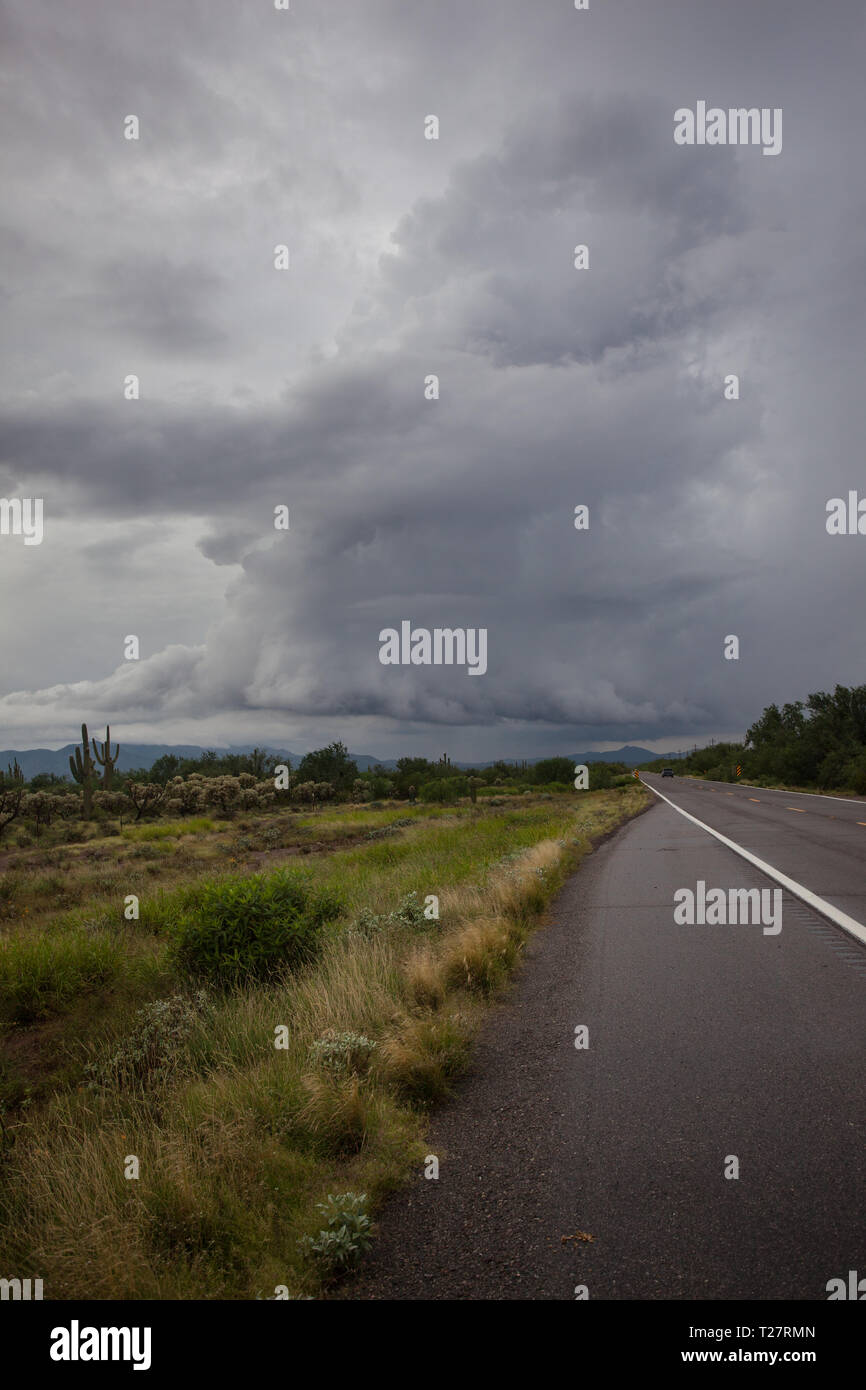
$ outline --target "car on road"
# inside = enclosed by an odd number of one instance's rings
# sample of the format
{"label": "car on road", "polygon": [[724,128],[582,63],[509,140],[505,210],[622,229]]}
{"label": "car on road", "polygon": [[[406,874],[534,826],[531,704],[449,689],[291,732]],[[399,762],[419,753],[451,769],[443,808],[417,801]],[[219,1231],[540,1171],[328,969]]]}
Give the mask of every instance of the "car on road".
{"label": "car on road", "polygon": [[663,778],[668,777],[674,778],[674,770],[671,768],[664,768],[661,774]]}

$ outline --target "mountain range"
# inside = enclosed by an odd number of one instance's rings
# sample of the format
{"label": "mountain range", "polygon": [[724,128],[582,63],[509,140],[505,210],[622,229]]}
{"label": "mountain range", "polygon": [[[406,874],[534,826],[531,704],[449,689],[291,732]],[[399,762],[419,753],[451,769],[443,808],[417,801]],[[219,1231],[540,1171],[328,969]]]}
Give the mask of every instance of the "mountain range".
{"label": "mountain range", "polygon": [[[69,744],[58,750],[42,749],[17,750],[9,749],[0,751],[0,771],[16,760],[28,780],[42,772],[70,777],[69,760],[77,745]],[[196,745],[125,744],[121,741],[119,758],[116,766],[120,772],[151,767],[156,760],[168,753],[181,758],[198,759],[206,749]],[[622,762],[634,766],[661,756],[641,747],[625,746],[619,749],[602,752],[585,752],[567,756],[576,763],[588,763],[601,761]],[[379,764],[389,770],[396,768],[396,759],[381,759],[367,754],[349,753],[361,772]],[[214,748],[218,755],[250,753],[255,745],[247,744]],[[275,752],[282,760],[296,768],[304,754],[268,748],[268,752]],[[482,769],[493,765],[493,761],[472,763],[455,761],[452,766],[462,769],[472,767]],[[527,765],[534,765],[543,758],[526,759]],[[666,754],[669,759],[678,755]],[[509,759],[513,763],[521,760]]]}

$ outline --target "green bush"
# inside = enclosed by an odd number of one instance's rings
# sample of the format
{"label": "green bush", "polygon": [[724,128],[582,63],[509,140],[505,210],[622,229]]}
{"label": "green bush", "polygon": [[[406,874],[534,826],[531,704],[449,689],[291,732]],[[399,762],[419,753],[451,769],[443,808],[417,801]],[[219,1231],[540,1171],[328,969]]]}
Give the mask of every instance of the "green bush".
{"label": "green bush", "polygon": [[436,802],[450,804],[455,802],[459,797],[469,795],[468,780],[464,775],[448,778],[440,778],[424,783],[420,791],[420,797],[423,802],[432,803]]}
{"label": "green bush", "polygon": [[366,1211],[367,1195],[348,1192],[337,1196],[329,1195],[326,1202],[318,1204],[317,1209],[327,1221],[327,1227],[320,1230],[316,1238],[308,1236],[298,1241],[298,1248],[304,1256],[315,1258],[329,1274],[356,1266],[371,1244],[370,1221]]}
{"label": "green bush", "polygon": [[866,795],[866,754],[863,755],[848,762],[841,771],[839,781],[835,785],[849,788],[859,795]]}
{"label": "green bush", "polygon": [[295,870],[283,870],[269,876],[259,875],[226,879],[195,888],[173,922],[171,954],[177,965],[191,974],[206,975],[223,984],[236,984],[248,978],[263,978],[282,969],[293,969],[316,956],[322,926],[340,916],[343,907],[335,896],[313,886],[307,875]]}

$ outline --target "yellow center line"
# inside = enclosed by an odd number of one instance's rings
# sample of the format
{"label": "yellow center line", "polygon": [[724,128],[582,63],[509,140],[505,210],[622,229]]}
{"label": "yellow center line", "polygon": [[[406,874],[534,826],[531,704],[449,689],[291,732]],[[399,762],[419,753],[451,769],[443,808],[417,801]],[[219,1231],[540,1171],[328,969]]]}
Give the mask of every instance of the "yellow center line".
{"label": "yellow center line", "polygon": [[866,822],[858,822],[857,824],[862,826],[866,826]]}
{"label": "yellow center line", "polygon": [[807,812],[801,808],[787,807],[785,808],[798,813],[804,814]]}
{"label": "yellow center line", "polygon": [[760,799],[754,798],[749,798],[750,801],[760,803]]}

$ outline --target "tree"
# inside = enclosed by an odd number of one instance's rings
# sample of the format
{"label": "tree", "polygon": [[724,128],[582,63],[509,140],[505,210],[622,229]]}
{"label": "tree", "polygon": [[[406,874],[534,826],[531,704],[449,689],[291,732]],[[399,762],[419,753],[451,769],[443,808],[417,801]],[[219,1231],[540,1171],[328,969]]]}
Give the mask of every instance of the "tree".
{"label": "tree", "polygon": [[30,779],[29,786],[31,792],[50,791],[69,791],[70,785],[68,779],[53,773],[40,773]]}
{"label": "tree", "polygon": [[334,742],[326,747],[306,754],[301,760],[297,774],[299,782],[331,783],[337,791],[350,792],[353,782],[359,775],[357,765],[348,755],[348,750],[342,742]]}
{"label": "tree", "polygon": [[403,757],[397,760],[397,772],[394,780],[400,795],[407,796],[410,786],[418,787],[436,777],[442,770],[441,765],[432,763],[423,757]]}
{"label": "tree", "polygon": [[574,761],[567,757],[553,757],[537,762],[533,770],[533,780],[540,784],[553,782],[571,784],[574,779]]}
{"label": "tree", "polygon": [[181,765],[181,759],[175,754],[164,754],[152,764],[149,774],[151,780],[160,784],[164,784],[172,780],[179,772]]}

